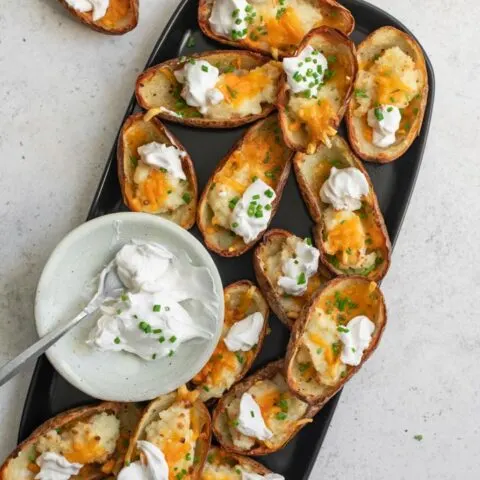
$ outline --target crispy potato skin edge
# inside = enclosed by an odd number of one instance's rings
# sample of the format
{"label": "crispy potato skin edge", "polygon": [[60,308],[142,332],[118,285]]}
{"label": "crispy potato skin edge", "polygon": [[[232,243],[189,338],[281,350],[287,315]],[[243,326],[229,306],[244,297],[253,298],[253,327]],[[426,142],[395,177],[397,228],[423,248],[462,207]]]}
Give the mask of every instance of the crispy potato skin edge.
{"label": "crispy potato skin edge", "polygon": [[124,27],[122,28],[110,28],[104,27],[94,22],[85,14],[79,13],[64,0],[58,0],[69,12],[75,18],[82,23],[86,25],[93,30],[107,35],[122,35],[132,30],[137,27],[139,16],[139,0],[130,0],[130,6],[132,9],[133,17],[133,21]]}
{"label": "crispy potato skin edge", "polygon": [[295,323],[287,348],[285,360],[285,374],[289,387],[297,396],[311,405],[321,409],[364,364],[376,349],[382,337],[387,321],[387,314],[384,296],[380,289],[377,290],[380,292],[380,330],[375,339],[364,353],[360,365],[351,369],[345,378],[341,379],[329,395],[324,396],[304,395],[298,387],[293,376],[292,371],[300,340],[304,332],[311,315],[313,312],[320,297],[329,290],[341,286],[342,282],[349,282],[353,281],[362,283],[371,281],[360,276],[342,276],[333,279],[321,287],[314,296],[309,304],[306,304],[300,316]]}
{"label": "crispy potato skin edge", "polygon": [[388,148],[384,151],[377,155],[372,155],[362,150],[360,138],[355,129],[353,120],[354,118],[353,111],[354,107],[353,102],[350,102],[345,116],[349,141],[350,145],[357,156],[368,162],[384,164],[392,162],[400,158],[409,149],[416,138],[420,134],[426,109],[429,89],[428,76],[424,55],[421,47],[414,39],[407,34],[393,27],[386,26],[379,29],[373,32],[360,43],[357,48],[358,52],[375,40],[374,36],[380,30],[389,31],[403,38],[412,47],[421,63],[420,68],[425,81],[424,87],[421,92],[422,98],[415,128],[411,129],[403,141],[404,145],[396,154],[392,153]]}
{"label": "crispy potato skin edge", "polygon": [[[191,217],[184,225],[179,225],[188,230],[194,226],[196,217],[196,212],[198,204],[198,184],[193,162],[189,154],[181,143],[156,117],[149,121],[159,132],[168,137],[172,144],[187,154],[182,160],[182,166],[191,185],[193,190],[193,195],[192,202],[194,202],[194,207]],[[127,130],[136,122],[143,120],[144,113],[138,113],[132,115],[127,118],[120,132],[117,144],[117,172],[122,194],[123,201],[129,210],[133,211],[125,193],[125,186],[127,179],[125,172],[125,138]]]}

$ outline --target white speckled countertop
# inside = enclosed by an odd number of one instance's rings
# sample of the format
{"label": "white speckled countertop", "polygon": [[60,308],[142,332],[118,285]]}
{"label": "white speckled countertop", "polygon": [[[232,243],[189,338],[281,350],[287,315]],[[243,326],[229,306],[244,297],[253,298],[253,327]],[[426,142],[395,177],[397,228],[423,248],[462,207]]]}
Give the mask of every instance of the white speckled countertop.
{"label": "white speckled countertop", "polygon": [[[377,5],[391,12],[413,30],[426,49],[434,65],[437,81],[434,116],[428,146],[414,195],[394,253],[392,267],[383,285],[389,308],[389,324],[378,352],[346,387],[311,477],[316,480],[344,478],[377,480],[392,479],[478,479],[480,472],[480,378],[478,360],[480,348],[480,317],[476,311],[480,289],[480,268],[477,256],[480,233],[480,172],[478,158],[480,108],[479,4],[473,0],[454,2],[434,0],[375,0]],[[34,341],[33,304],[35,287],[45,261],[56,243],[70,230],[84,220],[138,73],[179,0],[142,0],[140,25],[131,33],[118,38],[99,35],[72,20],[54,0],[3,0],[0,12],[0,148],[1,156],[0,195],[0,363],[5,362]],[[14,448],[20,416],[31,373],[31,368],[0,389],[0,461]],[[422,442],[412,438],[422,433]]]}

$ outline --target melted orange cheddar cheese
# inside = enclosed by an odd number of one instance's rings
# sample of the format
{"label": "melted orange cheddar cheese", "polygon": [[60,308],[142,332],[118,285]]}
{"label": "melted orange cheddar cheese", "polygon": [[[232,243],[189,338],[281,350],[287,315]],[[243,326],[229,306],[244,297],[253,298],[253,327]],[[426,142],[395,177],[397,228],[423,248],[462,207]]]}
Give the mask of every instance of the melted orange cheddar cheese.
{"label": "melted orange cheddar cheese", "polygon": [[360,218],[357,214],[341,222],[328,232],[327,236],[328,246],[328,253],[332,255],[349,249],[353,251],[357,251],[365,247],[365,241],[366,239],[363,230]]}
{"label": "melted orange cheddar cheese", "polygon": [[256,96],[262,92],[267,85],[271,83],[271,78],[266,74],[265,70],[261,67],[254,69],[243,75],[235,73],[226,73],[221,76],[216,86],[224,95],[225,101],[237,107],[245,101]]}
{"label": "melted orange cheddar cheese", "polygon": [[91,437],[81,441],[74,441],[72,447],[72,451],[64,453],[65,458],[71,463],[78,463],[85,464],[95,462],[98,458],[103,456],[105,452],[103,447],[100,444],[100,437]]}
{"label": "melted orange cheddar cheese", "polygon": [[125,183],[125,192],[133,210],[137,211],[152,212],[157,211],[166,200],[171,186],[165,173],[158,170],[151,169],[147,179],[142,183],[136,186],[132,183]]}
{"label": "melted orange cheddar cheese", "polygon": [[125,18],[129,14],[130,6],[130,0],[111,0],[105,16],[98,21],[97,23],[101,24],[107,27],[114,27],[119,22]]}
{"label": "melted orange cheddar cheese", "polygon": [[298,111],[298,118],[307,126],[310,141],[316,144],[323,142],[325,138],[325,135],[331,135],[332,124],[336,122],[337,118],[336,113],[331,103],[327,100],[324,100],[317,103],[302,107]]}
{"label": "melted orange cheddar cheese", "polygon": [[275,415],[281,411],[281,409],[278,405],[282,397],[281,392],[277,389],[271,386],[266,392],[261,395],[256,395],[255,400],[259,406],[263,417],[268,427],[270,425],[270,421]]}

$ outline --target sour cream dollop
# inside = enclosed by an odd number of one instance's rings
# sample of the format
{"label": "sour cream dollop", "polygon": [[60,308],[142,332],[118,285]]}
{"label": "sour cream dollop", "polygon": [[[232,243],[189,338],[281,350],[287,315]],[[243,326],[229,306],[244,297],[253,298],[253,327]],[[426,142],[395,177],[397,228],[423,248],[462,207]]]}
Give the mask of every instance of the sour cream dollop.
{"label": "sour cream dollop", "polygon": [[209,106],[219,104],[224,98],[222,92],[215,87],[219,77],[219,69],[204,60],[198,60],[192,59],[186,62],[183,68],[174,72],[176,79],[184,85],[181,94],[188,105],[198,108],[201,114],[207,114]]}
{"label": "sour cream dollop", "polygon": [[369,194],[369,184],[364,174],[359,169],[351,167],[339,169],[332,167],[329,177],[322,186],[320,192],[320,198],[325,203],[331,204],[335,210],[343,210],[354,211],[362,207],[361,198]]}
{"label": "sour cream dollop", "polygon": [[152,142],[147,144],[143,145],[138,148],[138,152],[141,160],[145,165],[158,169],[167,171],[170,175],[183,180],[187,179],[182,167],[182,159],[186,156],[185,152],[172,145],[167,145],[155,142]]}
{"label": "sour cream dollop", "polygon": [[78,474],[83,465],[78,463],[71,463],[65,458],[63,456],[53,452],[46,452],[36,459],[36,463],[40,468],[40,472],[35,477],[36,480],[69,480],[73,476]]}
{"label": "sour cream dollop", "polygon": [[243,238],[245,243],[252,242],[262,231],[266,229],[271,218],[272,204],[276,197],[274,190],[261,179],[257,179],[246,189],[243,195],[236,204],[232,213],[230,226],[232,231]]}
{"label": "sour cream dollop", "polygon": [[242,395],[240,402],[240,408],[237,428],[240,433],[247,436],[256,438],[263,441],[270,439],[273,435],[272,431],[268,429],[262,416],[260,408],[254,399],[252,395],[247,392]]}
{"label": "sour cream dollop", "polygon": [[369,110],[367,118],[368,124],[373,130],[373,144],[380,148],[386,148],[395,143],[396,139],[395,135],[400,126],[401,118],[400,110],[395,106],[389,105],[383,105]]}
{"label": "sour cream dollop", "polygon": [[144,454],[139,461],[134,462],[122,469],[118,475],[117,480],[168,480],[169,476],[169,468],[163,453],[157,446],[147,441],[138,441],[137,444],[138,449]]}
{"label": "sour cream dollop", "polygon": [[209,20],[210,25],[213,31],[219,35],[226,36],[234,39],[241,39],[246,37],[248,28],[247,17],[251,16],[254,12],[253,7],[245,0],[215,0]]}
{"label": "sour cream dollop", "polygon": [[212,276],[206,267],[197,267],[192,264],[190,258],[183,252],[174,253],[158,243],[132,241],[118,252],[115,259],[102,273],[111,268],[116,268],[119,277],[127,290],[117,298],[105,300],[100,308],[102,314],[89,335],[87,344],[101,351],[125,351],[136,355],[146,360],[151,360],[173,355],[180,345],[193,339],[209,339],[212,335],[211,331],[198,323],[198,318],[208,319],[209,324],[213,324],[218,306],[218,299]]}
{"label": "sour cream dollop", "polygon": [[286,73],[288,84],[293,93],[298,93],[308,91],[310,96],[315,97],[318,93],[319,88],[322,86],[324,75],[328,68],[328,61],[322,53],[309,45],[301,51],[298,56],[283,58],[283,68]]}
{"label": "sour cream dollop", "polygon": [[242,471],[242,475],[241,480],[286,480],[284,479],[286,478],[281,475],[274,473],[269,473],[265,475],[261,475],[254,472],[247,472],[243,470]]}
{"label": "sour cream dollop", "polygon": [[224,339],[224,342],[229,350],[233,352],[240,351],[249,351],[257,344],[264,324],[264,316],[259,312],[255,312],[242,320],[233,324]]}
{"label": "sour cream dollop", "polygon": [[345,364],[353,366],[358,366],[361,361],[363,353],[368,347],[371,341],[373,333],[375,329],[375,324],[367,317],[363,315],[359,315],[350,320],[340,333],[340,338],[343,344],[343,347],[340,359]]}
{"label": "sour cream dollop", "polygon": [[278,279],[278,285],[288,294],[295,296],[300,296],[304,294],[307,289],[309,278],[317,272],[319,260],[319,250],[303,241],[298,241],[295,248],[295,252],[294,256],[285,260],[282,264],[282,271],[283,275]]}
{"label": "sour cream dollop", "polygon": [[97,21],[105,16],[109,6],[110,0],[66,0],[67,4],[74,9],[79,12],[84,13],[93,11],[92,16],[93,21]]}

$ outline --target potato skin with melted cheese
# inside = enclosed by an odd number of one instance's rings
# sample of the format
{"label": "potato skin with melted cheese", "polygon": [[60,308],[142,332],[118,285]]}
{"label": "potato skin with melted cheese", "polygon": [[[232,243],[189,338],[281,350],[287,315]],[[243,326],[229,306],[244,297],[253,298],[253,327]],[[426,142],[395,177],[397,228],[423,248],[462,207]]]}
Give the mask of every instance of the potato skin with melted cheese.
{"label": "potato skin with melted cheese", "polygon": [[[289,387],[295,394],[310,404],[322,408],[359,369],[377,348],[386,325],[387,317],[384,296],[376,283],[359,276],[344,276],[335,278],[323,286],[304,309],[301,316],[294,325],[287,349],[285,361],[286,374]],[[337,328],[346,325],[353,317],[364,314],[376,325],[370,344],[363,354],[361,364],[355,367],[343,364],[340,359],[341,344]],[[322,355],[321,359],[312,357],[311,351],[306,351],[306,338],[318,346],[315,355]],[[325,317],[331,325],[319,322]],[[313,328],[319,323],[321,328]],[[317,370],[321,365],[322,371]]]}
{"label": "potato skin with melted cheese", "polygon": [[197,224],[203,236],[207,248],[224,257],[233,257],[241,255],[253,247],[263,234],[262,231],[255,240],[246,244],[241,237],[217,224],[214,220],[220,209],[220,201],[216,198],[212,200],[211,192],[219,184],[225,185],[231,190],[235,191],[235,196],[240,198],[256,176],[267,184],[277,193],[272,205],[270,222],[275,215],[291,168],[291,159],[294,153],[285,144],[282,139],[277,115],[273,114],[267,118],[254,124],[232,148],[229,152],[220,162],[207,183],[200,198],[197,212]]}
{"label": "potato skin with melted cheese", "polygon": [[307,153],[314,153],[321,144],[330,145],[330,138],[336,135],[337,131],[351,98],[354,81],[357,71],[356,49],[354,43],[339,31],[328,27],[321,27],[310,31],[304,38],[296,51],[296,56],[308,46],[320,51],[327,59],[329,75],[324,75],[324,82],[318,91],[318,98],[305,97],[302,93],[292,94],[284,71],[282,77],[277,100],[280,122],[285,142],[292,149]]}
{"label": "potato skin with melted cheese", "polygon": [[[59,441],[62,433],[75,437],[75,426],[82,424],[82,432],[89,433],[84,427],[88,425],[90,420],[106,415],[118,418],[122,410],[122,404],[113,402],[105,402],[95,406],[80,407],[63,413],[49,420],[36,429],[30,436],[15,449],[0,468],[0,480],[17,480],[21,478],[32,480],[40,469],[34,461],[41,453],[37,449],[37,443],[41,442],[50,451],[49,445],[52,441],[50,437],[57,436]],[[112,473],[119,452],[113,447],[114,452],[107,452],[102,443],[104,435],[112,440],[113,436],[120,440],[121,430],[116,433],[109,431],[103,432],[99,430],[85,436],[80,435],[72,447],[72,451],[64,453],[72,462],[81,461],[86,463],[80,472],[78,478],[87,478],[91,480],[104,478],[106,473]]]}
{"label": "potato skin with melted cheese", "polygon": [[[122,127],[117,145],[117,170],[123,198],[125,204],[130,210],[154,214],[174,222],[186,229],[192,228],[195,222],[198,192],[197,179],[193,163],[188,153],[178,139],[156,118],[146,121],[142,112],[129,116]],[[183,170],[187,179],[183,180],[169,178],[168,174],[156,169],[151,168],[147,178],[138,185],[135,181],[135,173],[139,163],[138,147],[154,141],[177,148],[186,154],[181,160]]]}
{"label": "potato skin with melted cheese", "polygon": [[[269,308],[267,303],[258,287],[248,280],[242,280],[226,286],[224,290],[225,314],[224,325],[221,337],[215,350],[210,359],[200,372],[192,379],[192,383],[197,387],[202,401],[207,401],[214,398],[219,398],[235,383],[242,379],[251,367],[257,356],[261,351],[268,326]],[[223,340],[232,326],[254,312],[260,312],[265,320],[257,345],[249,351],[231,352],[226,346]]]}
{"label": "potato skin with melted cheese", "polygon": [[110,0],[110,4],[104,17],[94,22],[92,16],[92,12],[79,12],[72,7],[64,0],[58,0],[62,5],[78,20],[94,30],[109,35],[122,35],[132,30],[137,26],[139,16],[138,12],[139,6],[138,0]]}
{"label": "potato skin with melted cheese", "polygon": [[[422,49],[418,43],[407,34],[393,27],[387,26],[374,31],[358,45],[357,52],[359,67],[358,75],[355,85],[355,94],[348,107],[346,115],[346,121],[349,140],[353,150],[362,160],[378,163],[388,163],[398,159],[409,149],[415,139],[419,135],[422,125],[428,98],[429,85],[425,60]],[[390,104],[402,109],[402,120],[396,135],[396,142],[387,148],[376,147],[372,142],[372,131],[367,122],[367,110],[378,103]],[[399,76],[397,71],[406,58],[414,65],[409,74],[414,73],[417,77],[416,85],[407,85]],[[374,83],[367,91],[362,84],[372,70],[375,70]],[[383,63],[382,69],[375,68],[379,62]],[[363,103],[367,103],[367,109],[362,108]],[[384,59],[385,53],[390,51],[388,57]],[[414,92],[409,91],[414,87]]]}
{"label": "potato skin with melted cheese", "polygon": [[[294,170],[302,196],[312,218],[317,223],[313,228],[315,242],[320,251],[322,263],[335,275],[361,275],[371,280],[380,281],[386,274],[390,265],[391,245],[388,233],[371,180],[361,161],[353,153],[345,140],[338,135],[331,139],[332,144],[330,148],[322,146],[314,153],[310,155],[301,153],[296,154],[293,161]],[[362,208],[353,212],[334,212],[339,216],[346,216],[333,228],[329,225],[332,209],[330,205],[323,203],[320,197],[320,191],[333,166],[340,169],[352,167],[361,171],[368,182],[370,192],[362,200]],[[368,257],[373,252],[375,257],[369,267],[363,267],[359,264],[363,257]]]}
{"label": "potato skin with melted cheese", "polygon": [[198,10],[198,19],[200,27],[205,35],[225,44],[271,55],[276,58],[292,55],[309,30],[322,26],[328,26],[336,29],[347,35],[351,34],[356,23],[350,11],[334,0],[296,0],[289,2],[288,6],[282,8],[274,2],[266,2],[262,5],[254,5],[258,11],[253,22],[248,28],[247,38],[235,40],[215,33],[210,26],[209,20],[215,0],[200,0]]}
{"label": "potato skin with melted cheese", "polygon": [[[138,76],[136,83],[136,98],[141,107],[149,111],[149,115],[156,115],[160,118],[170,121],[199,128],[229,128],[247,124],[267,116],[274,110],[281,68],[279,63],[257,53],[237,50],[217,50],[169,60],[148,69]],[[219,69],[220,73],[217,86],[225,95],[224,100],[218,104],[210,107],[211,115],[202,115],[197,108],[188,106],[181,95],[182,85],[176,79],[174,71],[181,69],[187,61],[195,61],[204,60]]]}
{"label": "potato skin with melted cheese", "polygon": [[[237,405],[243,393],[249,391],[258,386],[257,393],[262,390],[261,384],[268,385],[267,389],[275,388],[275,381],[276,377],[285,382],[283,371],[284,367],[284,359],[269,363],[252,375],[233,386],[219,401],[214,409],[212,423],[214,434],[223,449],[229,453],[249,455],[267,455],[279,450],[289,442],[298,432],[301,428],[310,423],[315,414],[319,411],[319,407],[306,404],[294,396],[285,385],[282,391],[287,397],[282,397],[281,390],[267,392],[264,398],[257,398],[263,416],[268,418],[268,422],[273,421],[275,433],[270,440],[263,442],[252,439],[253,443],[247,448],[242,448],[232,440],[230,428],[234,428],[228,415],[233,403]],[[287,411],[285,416],[275,420],[276,415],[283,412],[283,405],[277,402],[283,398],[295,406],[294,412]],[[293,416],[292,420],[288,420],[289,416]]]}

